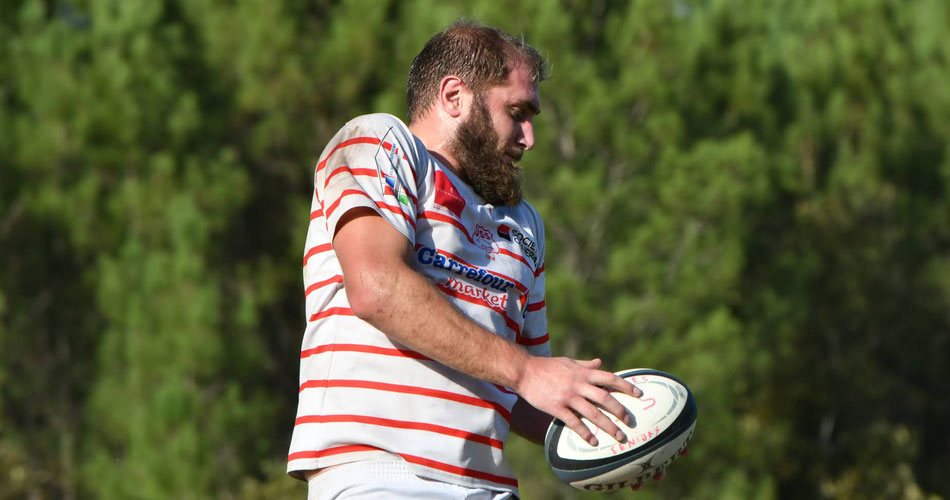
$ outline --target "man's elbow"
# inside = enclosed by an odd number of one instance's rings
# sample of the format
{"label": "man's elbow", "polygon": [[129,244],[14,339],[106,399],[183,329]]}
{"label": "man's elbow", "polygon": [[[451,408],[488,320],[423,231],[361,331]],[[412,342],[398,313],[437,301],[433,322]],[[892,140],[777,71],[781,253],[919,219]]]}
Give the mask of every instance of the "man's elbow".
{"label": "man's elbow", "polygon": [[350,308],[355,316],[368,322],[374,324],[388,313],[388,304],[392,296],[391,292],[385,287],[386,277],[378,275],[381,273],[365,268],[352,277],[344,275],[344,287]]}

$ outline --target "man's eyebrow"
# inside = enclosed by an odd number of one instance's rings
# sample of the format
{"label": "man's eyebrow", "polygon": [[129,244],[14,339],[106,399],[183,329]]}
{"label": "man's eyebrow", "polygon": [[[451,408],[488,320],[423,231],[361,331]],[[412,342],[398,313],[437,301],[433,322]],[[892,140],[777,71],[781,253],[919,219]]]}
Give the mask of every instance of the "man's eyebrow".
{"label": "man's eyebrow", "polygon": [[537,102],[528,100],[523,100],[515,103],[514,106],[519,107],[526,108],[535,116],[541,113],[541,110]]}

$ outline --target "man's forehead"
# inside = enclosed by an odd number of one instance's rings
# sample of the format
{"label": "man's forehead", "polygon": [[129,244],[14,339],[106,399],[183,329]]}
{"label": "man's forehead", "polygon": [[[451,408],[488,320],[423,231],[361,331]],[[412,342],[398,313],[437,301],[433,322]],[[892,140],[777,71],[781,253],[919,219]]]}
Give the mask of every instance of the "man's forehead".
{"label": "man's forehead", "polygon": [[537,82],[532,78],[532,74],[524,64],[517,64],[509,74],[506,84],[492,89],[499,92],[507,105],[524,107],[536,114],[540,113],[540,102]]}

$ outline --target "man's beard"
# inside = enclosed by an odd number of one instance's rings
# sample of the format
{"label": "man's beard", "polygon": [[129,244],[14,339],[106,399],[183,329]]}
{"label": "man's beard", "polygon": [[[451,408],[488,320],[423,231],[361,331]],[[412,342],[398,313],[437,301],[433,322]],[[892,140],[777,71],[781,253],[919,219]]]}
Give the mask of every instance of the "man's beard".
{"label": "man's beard", "polygon": [[458,163],[459,176],[486,202],[496,206],[512,206],[520,203],[522,198],[521,181],[521,170],[514,162],[521,157],[522,151],[516,147],[502,148],[498,135],[493,128],[489,112],[481,96],[476,96],[473,102],[473,112],[467,120],[459,125],[455,139],[449,144],[448,149]]}

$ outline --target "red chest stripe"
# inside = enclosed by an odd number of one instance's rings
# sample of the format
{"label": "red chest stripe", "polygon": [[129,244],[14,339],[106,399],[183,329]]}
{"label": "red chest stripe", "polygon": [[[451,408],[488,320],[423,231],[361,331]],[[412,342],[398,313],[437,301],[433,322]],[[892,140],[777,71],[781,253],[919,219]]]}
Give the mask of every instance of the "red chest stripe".
{"label": "red chest stripe", "polygon": [[356,352],[409,358],[430,361],[432,359],[418,352],[405,349],[388,348],[361,344],[326,344],[314,348],[301,351],[301,359],[311,356],[326,352]]}
{"label": "red chest stripe", "polygon": [[498,247],[499,253],[513,258],[517,259],[534,272],[532,267],[524,257],[506,249]]}
{"label": "red chest stripe", "polygon": [[295,421],[295,425],[315,423],[356,423],[394,428],[425,431],[459,438],[487,445],[502,450],[504,442],[486,436],[459,429],[421,422],[390,419],[361,415],[342,414],[338,415],[312,415],[299,417]]}
{"label": "red chest stripe", "polygon": [[399,454],[408,462],[459,475],[485,480],[517,487],[519,482],[516,479],[492,474],[476,470],[464,468],[411,455],[403,454]]}
{"label": "red chest stripe", "polygon": [[[449,464],[409,454],[394,452],[408,462],[453,474],[485,480],[517,487],[519,483],[516,479]],[[346,445],[327,449],[296,452],[288,455],[288,461],[301,459],[318,458],[348,453],[379,451],[387,451],[375,447],[363,445]]]}
{"label": "red chest stripe", "polygon": [[292,461],[293,460],[313,458],[318,458],[348,453],[375,451],[385,451],[371,446],[361,445],[348,445],[321,450],[295,452],[288,455],[288,460]]}
{"label": "red chest stripe", "polygon": [[505,420],[510,422],[510,411],[500,404],[471,396],[445,391],[414,386],[384,383],[380,382],[360,380],[309,380],[300,385],[300,391],[311,388],[356,388],[418,395],[452,401],[472,406],[492,409],[498,412]]}
{"label": "red chest stripe", "polygon": [[545,268],[544,264],[542,262],[542,265],[536,270],[534,275],[537,277],[544,272]]}
{"label": "red chest stripe", "polygon": [[543,344],[549,341],[549,336],[550,335],[546,334],[542,336],[537,338],[526,338],[522,337],[517,340],[520,345],[530,346],[534,346]]}
{"label": "red chest stripe", "polygon": [[531,304],[528,305],[527,310],[528,312],[532,312],[537,311],[545,307],[546,303],[544,299],[542,301]]}
{"label": "red chest stripe", "polygon": [[470,243],[475,244],[473,239],[463,224],[455,218],[435,211],[425,211],[418,217],[448,223],[454,226],[462,232]]}

